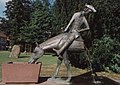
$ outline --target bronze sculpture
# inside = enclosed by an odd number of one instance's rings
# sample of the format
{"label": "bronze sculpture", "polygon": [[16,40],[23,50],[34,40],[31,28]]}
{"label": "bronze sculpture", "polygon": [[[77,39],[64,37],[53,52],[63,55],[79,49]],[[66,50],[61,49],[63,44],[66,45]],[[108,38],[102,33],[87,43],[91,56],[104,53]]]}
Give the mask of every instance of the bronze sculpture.
{"label": "bronze sculpture", "polygon": [[[60,66],[62,62],[63,59],[64,61],[64,63],[67,69],[68,76],[68,80],[67,78],[66,82],[70,82],[71,79],[70,64],[67,54],[67,50],[68,51],[74,52],[72,51],[81,52],[79,51],[84,50],[84,43],[82,38],[80,34],[80,32],[84,31],[89,30],[89,26],[86,19],[84,15],[85,15],[91,12],[96,12],[96,11],[93,6],[89,5],[86,4],[84,9],[83,10],[83,11],[78,12],[74,14],[66,28],[65,27],[64,33],[58,35],[52,38],[51,38],[44,42],[40,44],[35,49],[29,61],[29,63],[35,63],[42,55],[43,57],[44,52],[52,50],[53,51],[55,51],[58,57],[57,66],[55,70],[54,74],[51,79],[54,80],[58,73]],[[87,27],[81,29],[81,25],[83,24]]]}

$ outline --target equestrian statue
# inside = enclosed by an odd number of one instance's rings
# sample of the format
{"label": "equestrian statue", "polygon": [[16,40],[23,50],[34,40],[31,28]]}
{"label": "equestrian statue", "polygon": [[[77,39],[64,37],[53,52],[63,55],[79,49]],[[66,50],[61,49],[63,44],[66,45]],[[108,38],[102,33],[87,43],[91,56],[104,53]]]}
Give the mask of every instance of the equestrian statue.
{"label": "equestrian statue", "polygon": [[[80,34],[80,32],[85,31],[90,29],[89,26],[89,25],[85,17],[85,15],[93,12],[96,12],[95,8],[91,5],[85,4],[85,6],[83,10],[79,12],[74,13],[74,14],[71,19],[64,31],[64,32],[54,37],[49,39],[42,43],[37,46],[36,47],[33,52],[28,62],[28,63],[32,64],[30,63],[35,63],[39,58],[43,56],[45,52],[51,52],[51,51],[55,52],[58,58],[57,62],[57,66],[53,75],[51,78],[51,80],[54,80],[56,77],[59,71],[62,61],[64,60],[64,63],[67,69],[68,79],[67,77],[66,82],[70,82],[71,78],[70,64],[69,57],[67,54],[67,52],[78,52],[78,53],[85,50],[85,47],[84,42]],[[81,26],[84,25],[84,28]]]}

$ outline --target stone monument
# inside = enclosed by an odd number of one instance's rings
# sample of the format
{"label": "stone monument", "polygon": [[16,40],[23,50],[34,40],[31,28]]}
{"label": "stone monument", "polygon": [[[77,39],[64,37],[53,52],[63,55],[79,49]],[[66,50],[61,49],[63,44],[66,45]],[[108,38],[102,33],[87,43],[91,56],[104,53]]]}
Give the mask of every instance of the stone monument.
{"label": "stone monument", "polygon": [[14,45],[9,56],[9,57],[18,58],[18,57],[20,53],[20,46],[18,45]]}

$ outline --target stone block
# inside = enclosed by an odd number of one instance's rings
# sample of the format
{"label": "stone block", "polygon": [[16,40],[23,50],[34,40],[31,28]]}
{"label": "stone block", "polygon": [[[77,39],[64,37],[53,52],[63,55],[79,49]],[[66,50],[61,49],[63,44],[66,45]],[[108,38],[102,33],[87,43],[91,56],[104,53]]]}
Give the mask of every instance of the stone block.
{"label": "stone block", "polygon": [[20,46],[18,45],[14,45],[9,56],[9,57],[18,58],[18,57],[20,54]]}
{"label": "stone block", "polygon": [[35,64],[22,63],[18,63],[12,62],[14,63],[6,63],[2,64],[2,82],[7,83],[38,83],[39,76],[40,74],[41,66],[42,64],[41,63]]}

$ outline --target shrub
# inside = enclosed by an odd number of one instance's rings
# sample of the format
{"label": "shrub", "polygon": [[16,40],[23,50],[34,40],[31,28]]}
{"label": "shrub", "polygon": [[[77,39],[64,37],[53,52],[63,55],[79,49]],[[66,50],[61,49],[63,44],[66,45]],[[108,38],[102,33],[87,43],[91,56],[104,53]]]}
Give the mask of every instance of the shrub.
{"label": "shrub", "polygon": [[103,70],[104,71],[108,71],[112,70],[113,72],[120,73],[120,45],[117,41],[112,39],[108,36],[104,36],[100,39],[97,39],[93,41],[93,45],[90,49],[89,52],[92,62],[93,68],[97,71]]}

